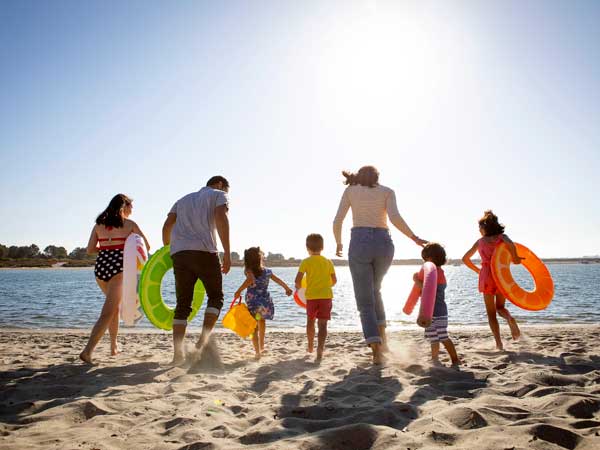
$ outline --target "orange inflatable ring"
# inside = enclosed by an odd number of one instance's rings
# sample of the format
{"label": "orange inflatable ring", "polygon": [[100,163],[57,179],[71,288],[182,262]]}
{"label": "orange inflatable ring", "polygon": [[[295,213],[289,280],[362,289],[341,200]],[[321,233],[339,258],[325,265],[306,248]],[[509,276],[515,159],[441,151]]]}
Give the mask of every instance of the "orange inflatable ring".
{"label": "orange inflatable ring", "polygon": [[523,259],[521,263],[534,279],[535,287],[533,291],[527,291],[520,287],[515,281],[510,270],[510,266],[512,259],[507,244],[503,242],[496,247],[491,262],[492,275],[500,292],[515,305],[523,309],[533,311],[543,310],[550,304],[554,294],[554,285],[550,272],[541,260],[530,250],[521,244],[515,243],[517,254]]}
{"label": "orange inflatable ring", "polygon": [[306,276],[304,276],[301,282],[301,288],[296,290],[294,293],[293,297],[297,305],[305,309],[306,309],[306,301],[305,294],[307,286],[307,283]]}

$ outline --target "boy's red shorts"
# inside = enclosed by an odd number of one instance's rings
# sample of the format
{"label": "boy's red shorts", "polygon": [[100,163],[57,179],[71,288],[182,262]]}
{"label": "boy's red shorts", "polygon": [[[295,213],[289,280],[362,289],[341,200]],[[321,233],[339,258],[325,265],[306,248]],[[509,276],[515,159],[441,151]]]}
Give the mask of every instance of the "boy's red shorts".
{"label": "boy's red shorts", "polygon": [[306,299],[306,305],[307,316],[312,319],[316,319],[331,320],[332,299]]}

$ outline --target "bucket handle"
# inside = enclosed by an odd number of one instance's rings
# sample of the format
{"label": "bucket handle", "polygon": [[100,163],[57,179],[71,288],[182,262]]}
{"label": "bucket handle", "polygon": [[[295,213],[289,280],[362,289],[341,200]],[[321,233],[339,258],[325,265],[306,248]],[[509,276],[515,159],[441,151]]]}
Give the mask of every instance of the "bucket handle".
{"label": "bucket handle", "polygon": [[230,305],[229,309],[231,310],[235,304],[237,299],[238,303],[242,303],[241,302],[242,297],[240,295],[239,297],[235,297]]}

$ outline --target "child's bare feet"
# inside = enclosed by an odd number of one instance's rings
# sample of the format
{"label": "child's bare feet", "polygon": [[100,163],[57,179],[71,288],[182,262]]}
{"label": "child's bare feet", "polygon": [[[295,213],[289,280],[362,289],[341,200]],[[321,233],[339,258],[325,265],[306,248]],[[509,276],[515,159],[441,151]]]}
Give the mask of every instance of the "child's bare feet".
{"label": "child's bare feet", "polygon": [[319,364],[322,361],[323,357],[323,349],[317,349],[317,353],[315,361],[315,363]]}
{"label": "child's bare feet", "polygon": [[518,341],[521,335],[520,330],[516,321],[512,316],[508,321],[508,322],[513,340]]}
{"label": "child's bare feet", "polygon": [[84,351],[80,353],[79,358],[84,362],[87,364],[93,364],[93,362],[90,354]]}

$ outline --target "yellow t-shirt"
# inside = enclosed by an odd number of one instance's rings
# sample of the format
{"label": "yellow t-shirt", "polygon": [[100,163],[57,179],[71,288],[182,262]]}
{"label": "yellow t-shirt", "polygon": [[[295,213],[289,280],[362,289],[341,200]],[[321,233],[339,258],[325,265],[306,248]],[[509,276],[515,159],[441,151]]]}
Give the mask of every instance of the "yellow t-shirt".
{"label": "yellow t-shirt", "polygon": [[312,255],[302,261],[298,271],[306,274],[306,278],[307,286],[305,295],[307,300],[316,299],[329,299],[333,298],[331,274],[335,274],[333,263],[328,259],[320,255]]}

